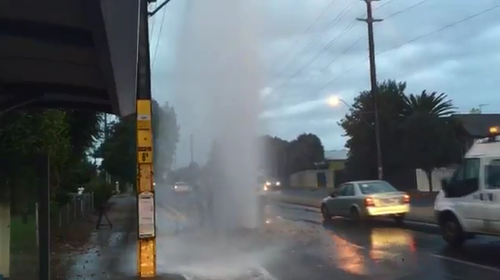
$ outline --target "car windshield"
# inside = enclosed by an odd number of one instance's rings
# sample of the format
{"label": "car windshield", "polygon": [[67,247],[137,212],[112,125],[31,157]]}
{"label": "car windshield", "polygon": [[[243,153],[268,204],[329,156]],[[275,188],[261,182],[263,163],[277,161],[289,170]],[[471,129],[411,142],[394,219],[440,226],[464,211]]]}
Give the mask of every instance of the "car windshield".
{"label": "car windshield", "polygon": [[360,183],[359,186],[361,193],[366,194],[373,194],[382,193],[393,192],[397,191],[393,186],[386,182],[378,181],[376,182],[370,182]]}

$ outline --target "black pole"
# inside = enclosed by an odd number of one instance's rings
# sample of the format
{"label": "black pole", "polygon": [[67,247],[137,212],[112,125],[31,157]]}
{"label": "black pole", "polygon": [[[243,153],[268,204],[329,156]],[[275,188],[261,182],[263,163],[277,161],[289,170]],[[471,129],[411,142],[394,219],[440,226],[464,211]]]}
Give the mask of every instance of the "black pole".
{"label": "black pole", "polygon": [[371,2],[376,1],[380,1],[378,0],[361,0],[366,3],[367,11],[367,19],[358,19],[367,23],[368,27],[368,38],[369,52],[370,74],[372,100],[374,108],[375,134],[376,145],[378,174],[378,179],[381,180],[383,179],[383,174],[382,153],[381,149],[379,117],[378,108],[378,102],[377,100],[378,90],[376,74],[375,53],[374,34],[373,27],[373,23],[383,21],[380,19],[375,19],[373,18]]}
{"label": "black pole", "polygon": [[151,83],[150,76],[151,78],[150,60],[149,43],[148,12],[148,0],[139,0],[139,6],[138,49],[137,72],[137,90],[136,88],[137,99],[151,99]]}
{"label": "black pole", "polygon": [[41,179],[41,184],[39,187],[39,207],[38,211],[39,227],[39,280],[50,280],[50,157],[40,155],[37,161],[37,166],[39,170],[39,174]]}

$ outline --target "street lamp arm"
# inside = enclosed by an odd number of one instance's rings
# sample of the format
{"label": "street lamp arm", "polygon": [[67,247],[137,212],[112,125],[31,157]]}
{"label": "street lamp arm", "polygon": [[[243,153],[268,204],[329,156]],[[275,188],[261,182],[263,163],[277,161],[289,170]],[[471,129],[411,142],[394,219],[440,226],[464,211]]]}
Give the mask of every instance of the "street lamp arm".
{"label": "street lamp arm", "polygon": [[[375,127],[367,121],[366,120],[363,116],[362,113],[364,112],[360,112],[359,117],[361,120],[362,121],[366,124],[372,129],[375,129]],[[352,111],[356,111],[355,109],[344,100],[342,99],[337,99],[345,105]]]}
{"label": "street lamp arm", "polygon": [[351,110],[353,110],[355,109],[344,100],[343,99],[339,99],[339,101],[343,103],[345,105]]}
{"label": "street lamp arm", "polygon": [[162,3],[152,11],[147,14],[151,17],[153,16],[159,11],[172,0],[164,0],[164,2]]}

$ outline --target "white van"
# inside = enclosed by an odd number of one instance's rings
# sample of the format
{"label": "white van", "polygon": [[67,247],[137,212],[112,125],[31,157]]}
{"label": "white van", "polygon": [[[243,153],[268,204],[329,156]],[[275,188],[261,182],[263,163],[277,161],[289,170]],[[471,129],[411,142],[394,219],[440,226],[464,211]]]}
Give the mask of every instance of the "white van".
{"label": "white van", "polygon": [[500,131],[500,127],[491,127],[490,132],[491,137],[477,141],[466,154],[461,165],[455,171],[450,179],[442,181],[442,189],[436,198],[434,206],[435,216],[438,224],[441,228],[444,241],[453,246],[460,246],[468,239],[472,238],[477,234],[500,236]]}

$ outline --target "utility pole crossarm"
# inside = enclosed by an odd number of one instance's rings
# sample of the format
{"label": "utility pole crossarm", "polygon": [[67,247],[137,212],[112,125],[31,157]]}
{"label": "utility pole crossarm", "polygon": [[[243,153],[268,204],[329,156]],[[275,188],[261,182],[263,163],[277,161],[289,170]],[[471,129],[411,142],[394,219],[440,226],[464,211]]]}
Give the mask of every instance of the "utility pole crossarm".
{"label": "utility pole crossarm", "polygon": [[365,18],[356,18],[356,20],[361,21],[368,23],[381,22],[383,21],[383,19]]}

